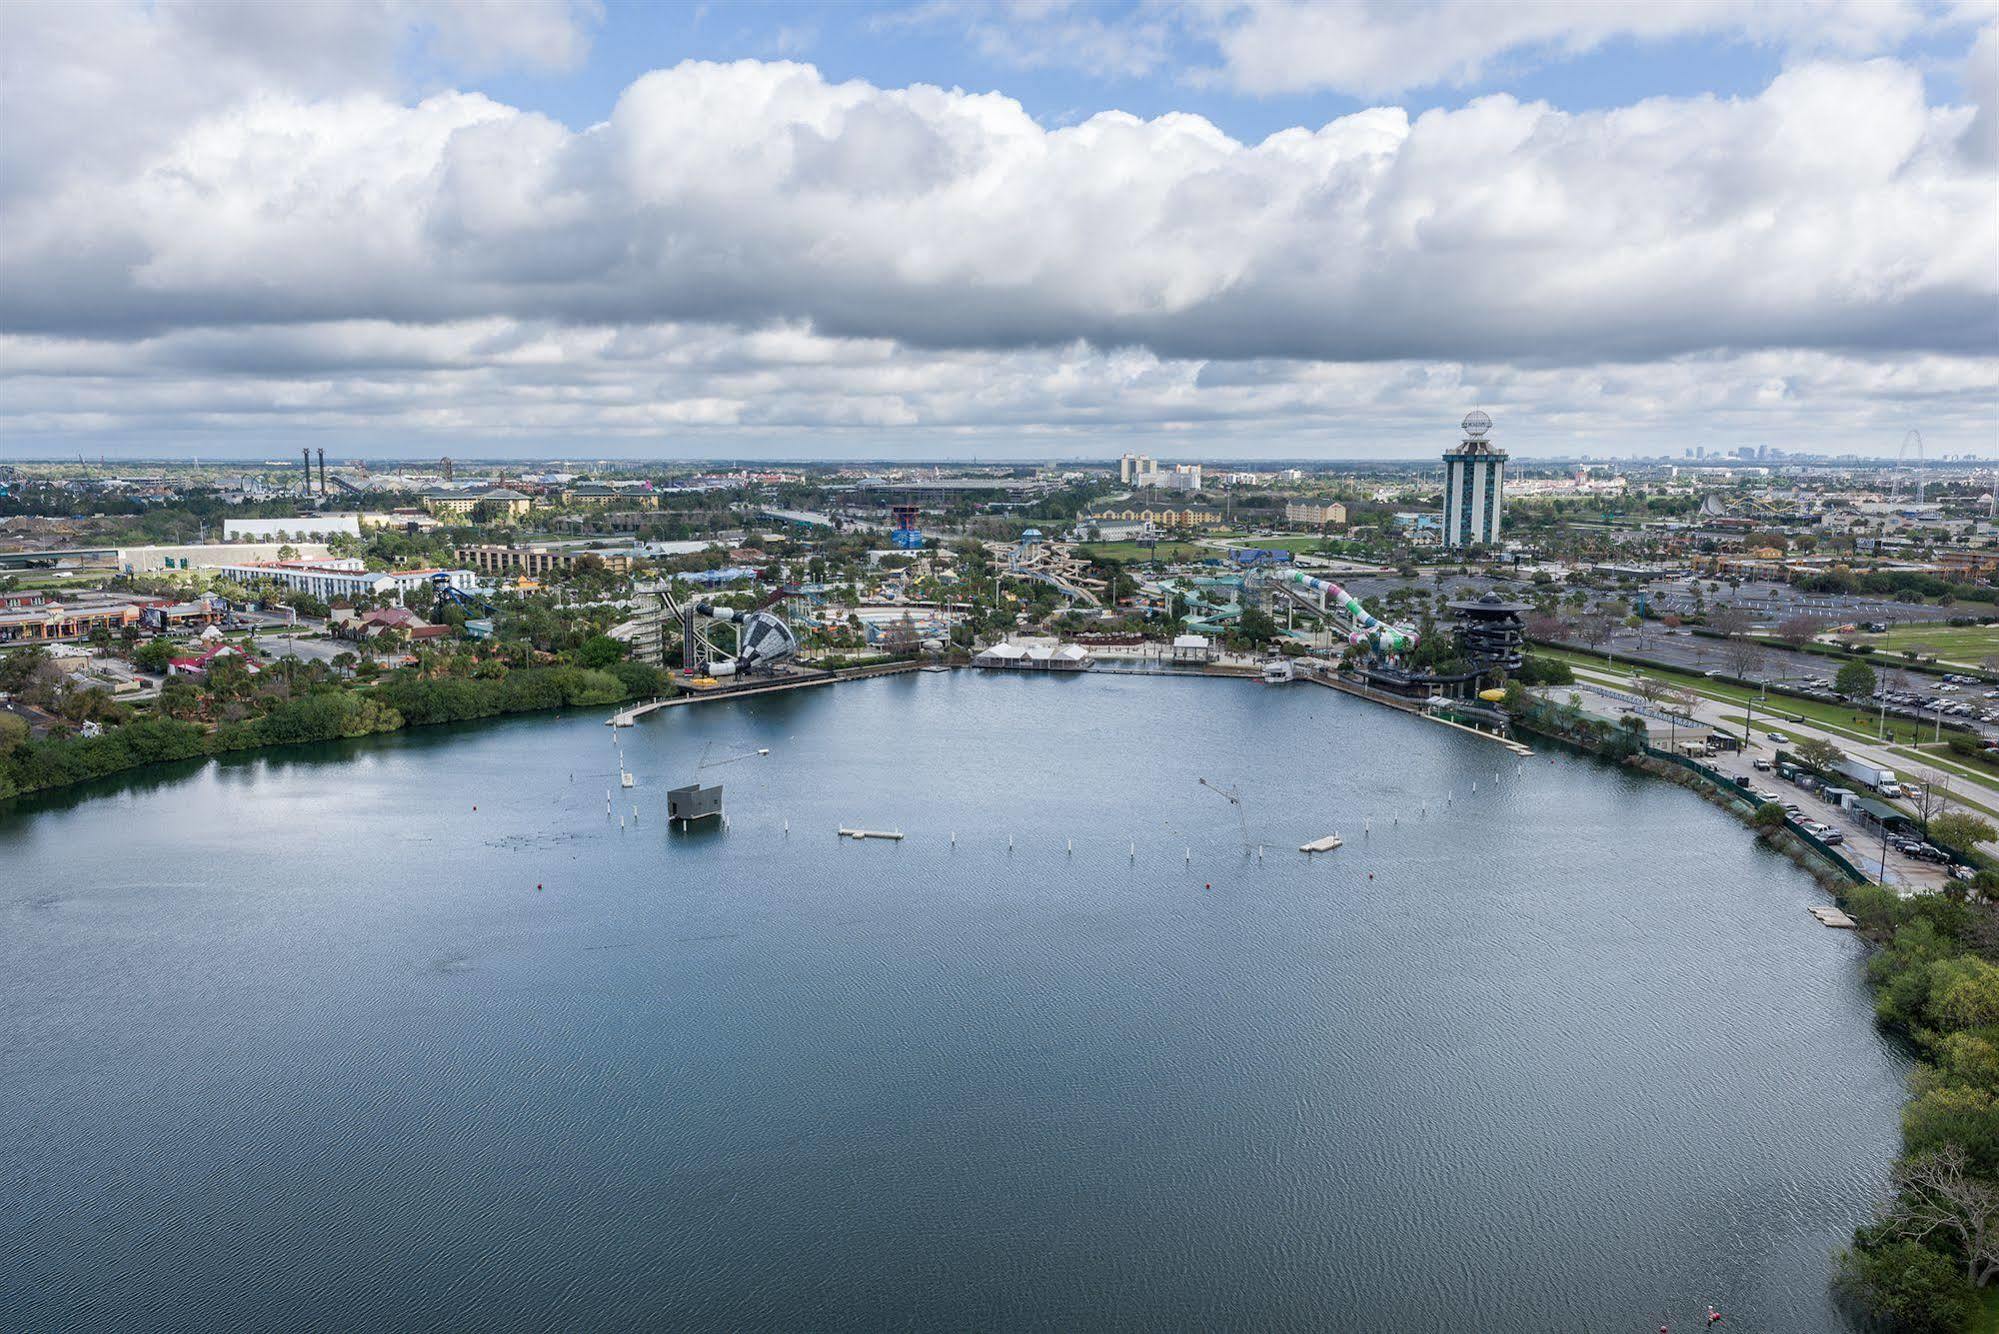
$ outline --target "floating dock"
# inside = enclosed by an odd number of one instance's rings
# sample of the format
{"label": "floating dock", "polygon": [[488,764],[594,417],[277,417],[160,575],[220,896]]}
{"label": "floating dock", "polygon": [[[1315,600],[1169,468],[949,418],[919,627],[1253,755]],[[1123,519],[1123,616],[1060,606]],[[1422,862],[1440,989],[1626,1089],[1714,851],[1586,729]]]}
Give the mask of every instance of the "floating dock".
{"label": "floating dock", "polygon": [[1343,846],[1343,840],[1339,835],[1335,834],[1302,844],[1299,849],[1303,853],[1311,853],[1328,852]]}
{"label": "floating dock", "polygon": [[838,830],[838,836],[858,841],[870,839],[901,841],[905,836],[901,831],[878,831],[843,827]]}
{"label": "floating dock", "polygon": [[1807,910],[1825,926],[1837,929],[1853,929],[1857,927],[1857,922],[1839,908],[1831,906],[1811,906]]}

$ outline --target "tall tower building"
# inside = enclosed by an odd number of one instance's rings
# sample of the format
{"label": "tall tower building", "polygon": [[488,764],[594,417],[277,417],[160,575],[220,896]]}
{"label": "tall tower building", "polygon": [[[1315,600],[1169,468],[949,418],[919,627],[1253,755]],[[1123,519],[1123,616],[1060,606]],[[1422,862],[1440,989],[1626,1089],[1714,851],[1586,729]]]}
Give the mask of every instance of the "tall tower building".
{"label": "tall tower building", "polygon": [[1491,417],[1476,409],[1462,420],[1464,439],[1460,447],[1443,455],[1446,475],[1443,545],[1454,549],[1476,544],[1490,546],[1498,544],[1503,513],[1503,470],[1507,455],[1493,447],[1485,438],[1492,425]]}

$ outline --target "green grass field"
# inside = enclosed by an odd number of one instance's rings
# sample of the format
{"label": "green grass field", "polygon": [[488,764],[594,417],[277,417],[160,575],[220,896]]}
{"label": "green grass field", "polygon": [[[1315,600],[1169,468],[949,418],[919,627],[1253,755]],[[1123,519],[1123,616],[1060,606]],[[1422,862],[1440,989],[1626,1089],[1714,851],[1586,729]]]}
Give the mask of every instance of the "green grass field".
{"label": "green grass field", "polygon": [[1270,537],[1246,537],[1231,540],[1230,546],[1246,548],[1287,550],[1295,553],[1316,553],[1326,540],[1322,537],[1311,535]]}
{"label": "green grass field", "polygon": [[107,570],[66,571],[31,569],[11,572],[15,588],[20,591],[49,591],[81,586],[95,588],[116,572]]}
{"label": "green grass field", "polygon": [[1175,561],[1206,558],[1223,559],[1223,552],[1186,542],[1161,542],[1154,549],[1135,542],[1121,541],[1079,545],[1075,550],[1085,557],[1095,559],[1112,559],[1127,563],[1144,561],[1155,558],[1161,561]]}
{"label": "green grass field", "polygon": [[1942,660],[1975,668],[1986,657],[1999,657],[1999,626],[1950,626],[1939,624],[1897,625],[1885,633],[1838,637],[1838,642],[1859,642],[1875,645],[1877,652],[1901,653],[1915,647],[1936,655]]}

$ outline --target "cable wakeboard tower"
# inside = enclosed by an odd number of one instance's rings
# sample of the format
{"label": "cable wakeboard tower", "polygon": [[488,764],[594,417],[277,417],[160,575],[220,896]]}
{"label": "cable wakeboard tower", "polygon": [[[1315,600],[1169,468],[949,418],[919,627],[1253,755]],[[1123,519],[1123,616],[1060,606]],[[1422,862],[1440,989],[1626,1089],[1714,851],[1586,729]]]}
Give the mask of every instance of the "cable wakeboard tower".
{"label": "cable wakeboard tower", "polygon": [[1389,624],[1376,617],[1356,598],[1336,583],[1297,570],[1263,571],[1258,577],[1284,594],[1318,612],[1334,623],[1349,643],[1368,646],[1378,653],[1403,653],[1416,648],[1419,638],[1415,629],[1407,624]]}

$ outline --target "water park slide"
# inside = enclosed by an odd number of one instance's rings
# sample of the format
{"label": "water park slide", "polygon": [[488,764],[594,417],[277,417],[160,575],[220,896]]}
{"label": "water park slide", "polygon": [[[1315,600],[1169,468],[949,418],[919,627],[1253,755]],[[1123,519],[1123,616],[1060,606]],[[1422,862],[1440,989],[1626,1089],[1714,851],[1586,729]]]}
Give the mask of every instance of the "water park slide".
{"label": "water park slide", "polygon": [[1405,625],[1390,625],[1378,619],[1359,601],[1338,584],[1295,570],[1270,572],[1265,576],[1278,584],[1319,594],[1322,605],[1330,612],[1344,617],[1350,623],[1346,632],[1349,643],[1367,643],[1379,652],[1405,652],[1416,647],[1419,638],[1413,628]]}

